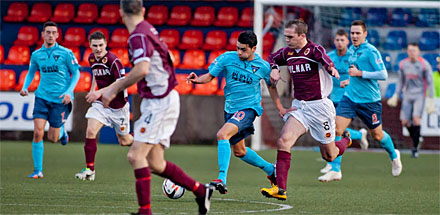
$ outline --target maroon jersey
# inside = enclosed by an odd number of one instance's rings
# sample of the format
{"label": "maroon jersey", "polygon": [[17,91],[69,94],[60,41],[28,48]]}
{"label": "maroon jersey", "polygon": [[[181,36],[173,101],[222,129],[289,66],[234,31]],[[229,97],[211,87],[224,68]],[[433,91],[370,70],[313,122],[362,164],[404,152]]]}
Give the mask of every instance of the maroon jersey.
{"label": "maroon jersey", "polygon": [[[292,81],[294,89],[294,97],[299,100],[303,100],[308,101],[321,99],[328,96],[332,90],[332,86],[331,72],[329,66],[334,64],[326,53],[324,48],[322,46],[315,44],[308,39],[306,44],[302,49],[298,50],[287,47],[283,48],[272,54],[267,58],[272,68],[279,66],[287,65]],[[318,71],[320,63],[328,73]]]}
{"label": "maroon jersey", "polygon": [[[117,57],[117,56],[107,51],[107,54],[98,60],[95,58],[94,53],[91,53],[88,60],[93,74],[95,78],[98,88],[101,89],[110,85],[117,80],[121,78],[125,75],[125,71],[120,60]],[[127,93],[125,89],[124,91],[118,93],[116,97],[110,102],[109,107],[115,109],[120,109],[125,105],[128,100],[127,97]],[[99,100],[101,101],[101,97]]]}
{"label": "maroon jersey", "polygon": [[128,42],[128,50],[131,63],[134,65],[142,61],[146,61],[150,62],[149,73],[141,80],[137,83],[139,95],[144,98],[162,98],[168,95],[171,90],[177,85],[173,64],[167,47],[160,39],[157,30],[150,24],[146,21],[143,21],[137,25],[135,29],[130,35]]}

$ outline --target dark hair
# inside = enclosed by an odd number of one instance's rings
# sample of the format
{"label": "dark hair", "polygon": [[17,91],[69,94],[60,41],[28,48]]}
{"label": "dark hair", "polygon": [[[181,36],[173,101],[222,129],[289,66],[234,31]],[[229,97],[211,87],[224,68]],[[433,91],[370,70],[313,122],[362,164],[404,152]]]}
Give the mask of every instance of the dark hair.
{"label": "dark hair", "polygon": [[100,31],[96,31],[92,33],[89,37],[89,41],[93,40],[93,39],[97,40],[102,39],[105,41],[106,41],[105,35]]}
{"label": "dark hair", "polygon": [[253,31],[245,31],[241,33],[240,34],[238,38],[238,42],[242,43],[243,44],[248,44],[251,49],[257,45],[257,37]]}
{"label": "dark hair", "polygon": [[120,3],[120,7],[125,14],[132,15],[136,15],[141,14],[143,6],[143,4],[142,0],[121,0]]}
{"label": "dark hair", "polygon": [[352,26],[361,26],[364,32],[368,31],[367,30],[367,27],[365,23],[361,20],[354,20],[351,25]]}
{"label": "dark hair", "polygon": [[409,43],[408,46],[412,46],[419,47],[419,44],[415,42],[411,43]]}
{"label": "dark hair", "polygon": [[343,36],[347,37],[348,39],[348,33],[343,29],[339,29],[336,31],[336,35]]}
{"label": "dark hair", "polygon": [[284,27],[287,28],[295,28],[296,33],[299,35],[303,34],[307,34],[308,30],[308,25],[302,20],[296,19],[294,19],[287,22]]}
{"label": "dark hair", "polygon": [[51,21],[46,21],[48,22],[45,22],[43,26],[43,30],[42,31],[44,32],[46,28],[46,27],[51,26],[53,26],[58,27],[56,23]]}

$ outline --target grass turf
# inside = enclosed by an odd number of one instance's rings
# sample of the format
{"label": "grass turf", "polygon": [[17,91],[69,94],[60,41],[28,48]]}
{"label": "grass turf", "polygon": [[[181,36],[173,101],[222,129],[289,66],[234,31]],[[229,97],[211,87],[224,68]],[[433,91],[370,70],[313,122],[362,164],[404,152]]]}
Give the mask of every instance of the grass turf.
{"label": "grass turf", "polygon": [[[318,182],[319,170],[326,164],[320,161],[320,154],[312,151],[292,151],[292,164],[288,180],[288,201],[280,201],[263,197],[259,192],[260,188],[270,186],[263,171],[248,165],[236,158],[232,158],[229,170],[228,185],[229,193],[225,195],[214,193],[211,208],[212,214],[440,214],[439,178],[439,154],[423,154],[417,159],[410,158],[409,154],[402,154],[404,168],[401,177],[392,177],[389,157],[385,153],[363,152],[347,152],[343,160],[343,180],[338,182],[322,183]],[[134,174],[125,158],[128,148],[115,145],[99,144],[96,160],[96,169],[97,173],[95,181],[81,181],[74,178],[74,174],[80,171],[84,165],[83,145],[79,143],[69,143],[66,147],[46,142],[44,156],[44,178],[36,180],[26,178],[32,171],[31,142],[23,142],[1,141],[1,197],[0,214],[70,214],[74,213],[89,214],[124,214],[137,211],[137,201],[134,186]],[[216,146],[174,146],[166,152],[166,158],[179,165],[190,175],[202,182],[208,182],[217,176]],[[155,214],[197,214],[197,209],[193,194],[188,192],[179,200],[168,199],[161,191],[162,177],[152,176],[152,209]],[[267,150],[258,153],[270,162],[275,162],[276,150]]]}

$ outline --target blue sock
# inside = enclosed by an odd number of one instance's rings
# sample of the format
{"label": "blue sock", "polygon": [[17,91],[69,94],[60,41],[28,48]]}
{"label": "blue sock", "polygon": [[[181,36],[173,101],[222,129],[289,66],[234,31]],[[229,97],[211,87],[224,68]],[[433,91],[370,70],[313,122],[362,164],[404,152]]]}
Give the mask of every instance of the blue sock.
{"label": "blue sock", "polygon": [[350,132],[351,138],[353,140],[361,140],[362,137],[362,133],[358,130],[350,129],[351,128],[346,128],[346,130]]}
{"label": "blue sock", "polygon": [[64,137],[65,133],[64,124],[60,127],[59,140]]}
{"label": "blue sock", "polygon": [[261,157],[254,151],[248,147],[246,147],[247,152],[246,152],[245,156],[242,157],[241,160],[249,164],[260,168],[264,171],[265,171],[268,176],[272,175],[275,169],[272,164],[266,161]]}
{"label": "blue sock", "polygon": [[[339,172],[340,170],[342,155],[340,156],[339,156],[334,160],[331,162],[326,162],[332,166],[332,169],[330,170],[334,171]],[[340,141],[342,138],[342,136],[336,136],[335,139],[335,141]]]}
{"label": "blue sock", "polygon": [[335,136],[335,141],[340,141],[342,138],[342,136]]}
{"label": "blue sock", "polygon": [[391,138],[387,132],[383,131],[384,135],[381,141],[380,142],[381,147],[385,149],[387,152],[391,160],[393,160],[397,157],[397,153],[396,155],[394,145]]}
{"label": "blue sock", "polygon": [[44,150],[43,139],[42,141],[35,143],[36,142],[32,142],[32,155],[34,166],[34,170],[37,171],[42,171],[43,169],[43,156]]}
{"label": "blue sock", "polygon": [[228,171],[230,160],[231,152],[229,140],[219,140],[218,143],[218,158],[219,174],[218,179],[220,179],[226,184],[227,173]]}

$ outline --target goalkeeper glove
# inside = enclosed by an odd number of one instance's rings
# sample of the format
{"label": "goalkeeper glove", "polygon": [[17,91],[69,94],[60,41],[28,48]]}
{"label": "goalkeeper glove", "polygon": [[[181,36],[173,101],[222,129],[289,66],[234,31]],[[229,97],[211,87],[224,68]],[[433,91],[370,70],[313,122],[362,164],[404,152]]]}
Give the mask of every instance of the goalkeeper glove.
{"label": "goalkeeper glove", "polygon": [[398,96],[399,95],[395,94],[389,99],[388,98],[387,104],[391,107],[396,107],[398,102]]}
{"label": "goalkeeper glove", "polygon": [[431,98],[426,98],[425,102],[426,106],[426,111],[428,115],[434,113],[435,111],[435,107],[434,100]]}

